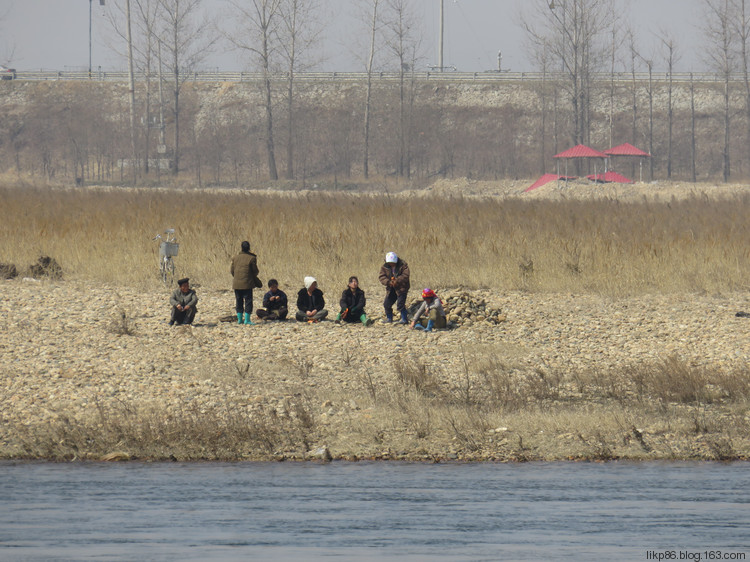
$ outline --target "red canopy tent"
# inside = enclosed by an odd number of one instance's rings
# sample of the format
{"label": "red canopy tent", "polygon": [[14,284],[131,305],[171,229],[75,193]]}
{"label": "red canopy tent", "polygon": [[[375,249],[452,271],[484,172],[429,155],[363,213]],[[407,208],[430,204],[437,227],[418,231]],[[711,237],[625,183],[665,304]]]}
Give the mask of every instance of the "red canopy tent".
{"label": "red canopy tent", "polygon": [[603,174],[596,174],[587,176],[587,178],[593,181],[601,182],[606,183],[634,183],[634,181],[616,172],[612,171],[608,171]]}
{"label": "red canopy tent", "polygon": [[645,158],[651,157],[650,154],[628,143],[625,143],[604,151],[609,156],[615,156],[636,157],[641,159],[639,162],[639,181],[642,181],[642,159]]}
{"label": "red canopy tent", "polygon": [[577,179],[575,176],[567,177],[569,176],[562,176],[555,174],[548,173],[543,175],[533,184],[527,188],[524,192],[529,192],[548,183],[562,179],[567,180]]}
{"label": "red canopy tent", "polygon": [[[608,156],[604,153],[584,145],[580,144],[553,156],[553,158],[558,159],[558,176],[559,174],[559,159],[566,159],[566,165],[565,176],[567,176],[567,159],[584,158],[601,158],[606,160]],[[596,166],[594,166],[595,175],[596,173]]]}

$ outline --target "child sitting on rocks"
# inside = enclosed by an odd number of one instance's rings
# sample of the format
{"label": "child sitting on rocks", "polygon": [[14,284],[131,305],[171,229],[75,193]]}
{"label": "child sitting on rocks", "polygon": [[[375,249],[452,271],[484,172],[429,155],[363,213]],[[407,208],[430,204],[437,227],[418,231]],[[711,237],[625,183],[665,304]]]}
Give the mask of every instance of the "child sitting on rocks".
{"label": "child sitting on rocks", "polygon": [[368,318],[365,313],[366,298],[363,290],[359,288],[357,276],[350,276],[348,284],[348,288],[343,291],[340,301],[340,312],[337,316],[335,322],[339,323],[343,321],[349,323],[355,323],[360,322],[366,326],[370,326],[374,321]]}
{"label": "child sitting on rocks", "polygon": [[411,325],[412,329],[422,329],[426,332],[432,332],[433,328],[444,329],[447,325],[446,314],[441,301],[432,289],[426,287],[422,292],[423,302],[417,311]]}
{"label": "child sitting on rocks", "polygon": [[267,321],[276,320],[285,320],[288,313],[288,300],[287,295],[279,288],[277,279],[271,279],[268,283],[269,290],[263,298],[263,307],[257,311],[257,316],[262,319]]}

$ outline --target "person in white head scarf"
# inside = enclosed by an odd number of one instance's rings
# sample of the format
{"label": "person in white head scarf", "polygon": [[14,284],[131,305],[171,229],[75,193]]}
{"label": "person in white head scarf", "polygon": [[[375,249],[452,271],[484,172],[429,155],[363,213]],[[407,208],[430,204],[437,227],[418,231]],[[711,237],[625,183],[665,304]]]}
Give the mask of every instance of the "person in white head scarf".
{"label": "person in white head scarf", "polygon": [[329,312],[325,308],[325,302],[322,291],[317,286],[317,282],[315,278],[311,276],[305,276],[304,281],[305,287],[298,292],[297,305],[298,310],[296,314],[297,321],[314,323],[325,319]]}

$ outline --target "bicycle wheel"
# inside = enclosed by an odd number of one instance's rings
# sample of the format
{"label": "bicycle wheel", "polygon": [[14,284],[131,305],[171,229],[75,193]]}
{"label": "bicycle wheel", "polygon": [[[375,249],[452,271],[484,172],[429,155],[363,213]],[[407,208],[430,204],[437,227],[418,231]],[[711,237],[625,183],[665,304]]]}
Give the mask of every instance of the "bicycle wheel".
{"label": "bicycle wheel", "polygon": [[167,281],[170,286],[174,283],[175,271],[175,267],[174,262],[171,256],[166,258],[167,264],[166,263],[167,269]]}
{"label": "bicycle wheel", "polygon": [[159,275],[162,282],[166,285],[168,280],[169,269],[168,264],[168,259],[165,255],[160,261]]}

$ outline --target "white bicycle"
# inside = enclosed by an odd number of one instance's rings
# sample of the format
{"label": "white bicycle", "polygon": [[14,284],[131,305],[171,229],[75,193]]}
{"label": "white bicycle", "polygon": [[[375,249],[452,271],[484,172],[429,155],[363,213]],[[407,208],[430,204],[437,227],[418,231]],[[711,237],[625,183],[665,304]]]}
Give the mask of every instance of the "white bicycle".
{"label": "white bicycle", "polygon": [[170,228],[164,231],[165,237],[160,234],[156,235],[152,240],[160,240],[159,251],[159,274],[162,281],[165,285],[169,286],[173,285],[175,273],[175,266],[173,258],[178,255],[179,247],[174,234],[176,229]]}

